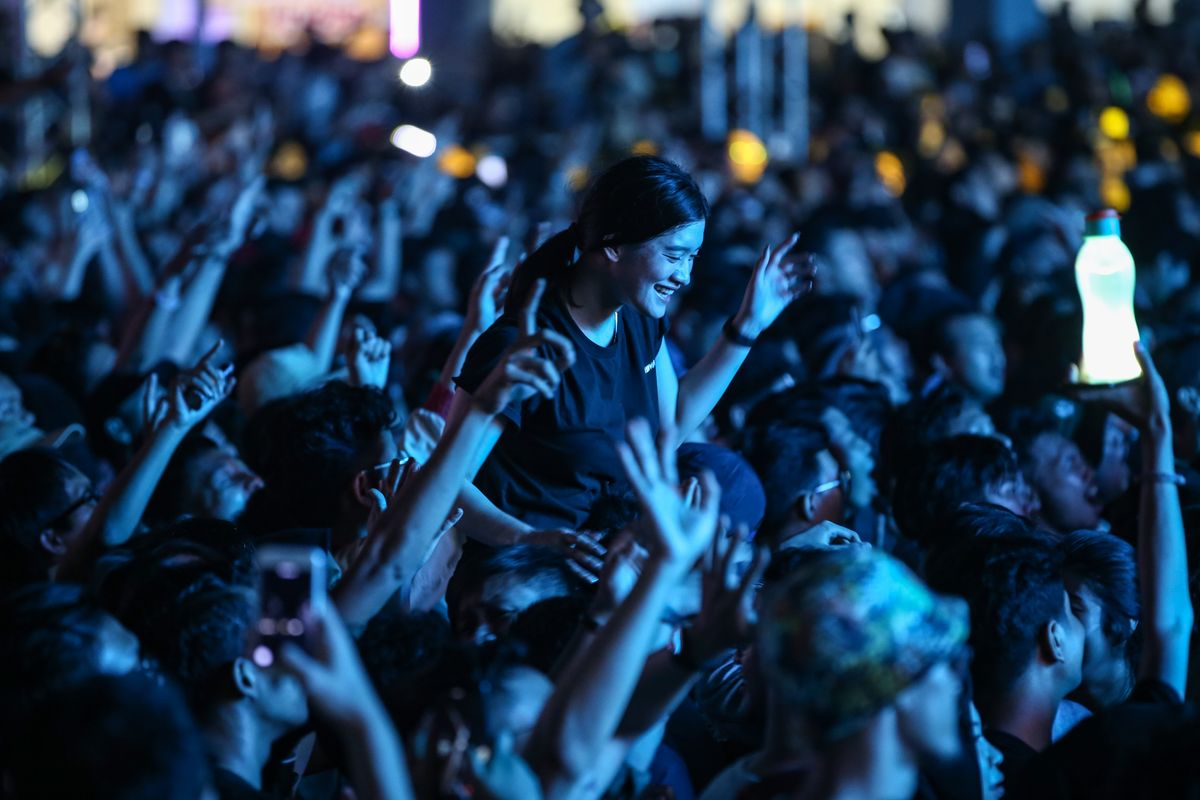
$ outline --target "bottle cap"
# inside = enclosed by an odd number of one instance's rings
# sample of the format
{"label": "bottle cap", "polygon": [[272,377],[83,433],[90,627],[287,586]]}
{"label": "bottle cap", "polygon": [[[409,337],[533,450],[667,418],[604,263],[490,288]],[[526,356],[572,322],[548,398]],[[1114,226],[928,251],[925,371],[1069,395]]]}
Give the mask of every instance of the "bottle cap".
{"label": "bottle cap", "polygon": [[1085,236],[1120,236],[1120,216],[1115,209],[1100,209],[1088,215],[1085,222]]}

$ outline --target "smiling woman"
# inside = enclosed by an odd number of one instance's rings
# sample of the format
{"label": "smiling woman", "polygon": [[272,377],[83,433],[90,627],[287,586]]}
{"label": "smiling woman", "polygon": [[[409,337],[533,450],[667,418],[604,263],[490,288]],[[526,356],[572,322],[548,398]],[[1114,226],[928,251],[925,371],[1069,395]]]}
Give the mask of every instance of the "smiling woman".
{"label": "smiling woman", "polygon": [[[797,237],[776,248],[766,248],[756,267],[739,312],[726,324],[724,337],[680,381],[666,353],[667,310],[676,293],[691,283],[693,262],[703,242],[709,205],[693,179],[675,164],[656,157],[638,156],[619,162],[600,175],[585,194],[576,222],[548,240],[514,272],[505,314],[476,342],[457,381],[459,389],[451,419],[463,412],[471,394],[521,333],[519,313],[536,286],[546,285],[535,328],[552,330],[572,341],[577,359],[554,396],[534,398],[505,409],[480,459],[486,459],[476,482],[461,498],[466,533],[495,544],[516,541],[537,528],[580,526],[599,499],[623,495],[629,488],[612,442],[622,440],[628,421],[645,418],[654,431],[664,429],[676,445],[706,419],[748,353],[753,341],[808,284],[804,264],[783,264]],[[520,509],[522,522],[509,516]]]}

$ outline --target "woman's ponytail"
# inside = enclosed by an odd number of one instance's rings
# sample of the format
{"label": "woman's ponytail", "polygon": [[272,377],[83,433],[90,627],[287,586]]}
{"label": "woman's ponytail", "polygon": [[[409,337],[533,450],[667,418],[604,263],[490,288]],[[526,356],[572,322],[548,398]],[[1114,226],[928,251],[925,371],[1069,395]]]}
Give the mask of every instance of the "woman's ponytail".
{"label": "woman's ponytail", "polygon": [[534,283],[539,279],[545,279],[550,284],[562,276],[575,260],[578,243],[576,226],[572,225],[549,238],[514,269],[505,305],[505,313],[512,314],[518,313],[522,308]]}

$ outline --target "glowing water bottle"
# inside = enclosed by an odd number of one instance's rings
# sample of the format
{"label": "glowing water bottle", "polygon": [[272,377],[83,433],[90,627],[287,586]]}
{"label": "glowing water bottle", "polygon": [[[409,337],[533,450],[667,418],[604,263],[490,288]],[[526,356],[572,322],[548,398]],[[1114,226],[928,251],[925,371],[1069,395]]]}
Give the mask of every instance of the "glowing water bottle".
{"label": "glowing water bottle", "polygon": [[1115,383],[1135,379],[1142,374],[1132,344],[1140,338],[1134,314],[1135,268],[1131,253],[1121,240],[1119,218],[1116,211],[1106,208],[1087,217],[1084,242],[1078,253],[1075,264],[1076,279],[1082,303],[1084,315],[1080,375],[1081,382],[1093,384]]}

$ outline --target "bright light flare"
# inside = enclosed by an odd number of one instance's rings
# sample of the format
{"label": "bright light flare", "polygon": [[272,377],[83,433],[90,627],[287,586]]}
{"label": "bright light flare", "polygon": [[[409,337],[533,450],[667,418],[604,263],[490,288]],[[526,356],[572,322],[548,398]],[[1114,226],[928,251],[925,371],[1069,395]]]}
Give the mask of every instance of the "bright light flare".
{"label": "bright light flare", "polygon": [[437,146],[437,140],[434,134],[418,127],[406,124],[398,126],[392,133],[390,139],[391,144],[398,149],[420,158],[428,158],[436,152]]}
{"label": "bright light flare", "polygon": [[479,159],[476,172],[478,179],[487,186],[494,189],[503,187],[507,181],[508,177],[507,165],[503,158],[494,154],[490,154]]}
{"label": "bright light flare", "polygon": [[432,74],[432,65],[426,58],[413,58],[404,63],[399,72],[399,78],[406,85],[413,88],[423,87],[430,81]]}
{"label": "bright light flare", "polygon": [[404,59],[413,57],[420,50],[420,0],[389,0],[389,19],[390,23],[389,48],[393,56]]}

